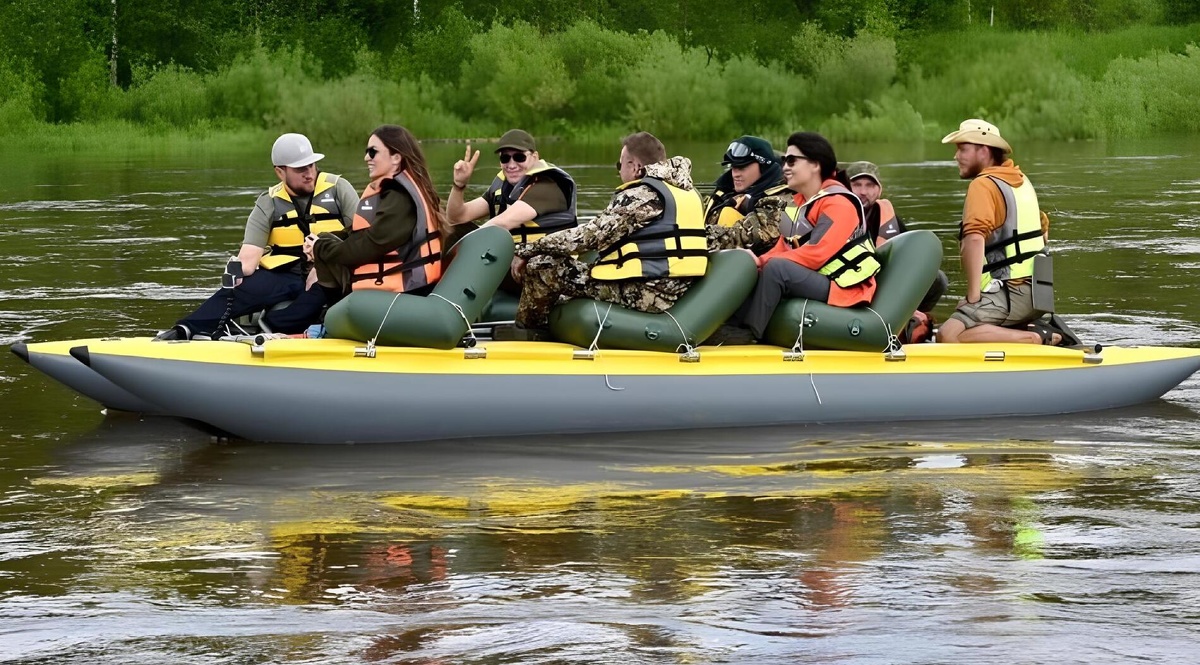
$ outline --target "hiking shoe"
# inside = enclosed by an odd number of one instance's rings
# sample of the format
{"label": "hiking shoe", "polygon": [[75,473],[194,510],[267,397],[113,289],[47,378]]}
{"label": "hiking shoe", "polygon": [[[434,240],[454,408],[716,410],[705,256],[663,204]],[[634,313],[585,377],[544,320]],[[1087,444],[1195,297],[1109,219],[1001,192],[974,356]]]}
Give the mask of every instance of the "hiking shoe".
{"label": "hiking shoe", "polygon": [[165,341],[190,340],[192,337],[191,331],[185,326],[180,323],[170,328],[161,332],[153,338],[153,341]]}

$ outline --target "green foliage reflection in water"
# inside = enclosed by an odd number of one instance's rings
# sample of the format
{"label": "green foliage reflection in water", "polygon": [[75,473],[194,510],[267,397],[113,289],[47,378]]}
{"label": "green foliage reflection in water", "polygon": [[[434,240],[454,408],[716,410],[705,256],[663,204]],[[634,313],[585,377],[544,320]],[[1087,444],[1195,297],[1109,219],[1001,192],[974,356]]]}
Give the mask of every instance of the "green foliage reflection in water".
{"label": "green foliage reflection in water", "polygon": [[839,141],[934,140],[967,116],[987,117],[1015,139],[1082,139],[1200,132],[1200,49],[1188,43],[1197,27],[1135,26],[1109,33],[1019,32],[979,27],[951,32],[904,32],[885,20],[871,22],[849,37],[815,22],[803,23],[765,60],[752,53],[726,53],[661,32],[622,33],[585,18],[550,34],[519,20],[487,27],[451,7],[411,38],[412,48],[387,55],[361,45],[338,66],[299,47],[272,49],[257,41],[211,72],[174,64],[132,66],[128,87],[111,87],[105,53],[97,49],[79,55],[76,68],[57,80],[52,94],[29,61],[0,50],[0,83],[8,93],[0,103],[0,135],[13,144],[136,149],[138,137],[216,143],[244,140],[247,135],[301,130],[326,145],[356,143],[382,122],[400,122],[422,137],[494,136],[513,125],[583,141],[608,141],[639,128],[669,139],[717,140],[747,132],[779,139],[795,129],[816,129]]}

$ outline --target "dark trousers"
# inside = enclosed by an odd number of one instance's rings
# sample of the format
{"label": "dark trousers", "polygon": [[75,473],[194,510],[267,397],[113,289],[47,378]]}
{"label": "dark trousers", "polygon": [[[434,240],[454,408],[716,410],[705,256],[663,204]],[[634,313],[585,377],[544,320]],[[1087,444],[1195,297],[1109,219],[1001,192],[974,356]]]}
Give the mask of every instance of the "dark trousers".
{"label": "dark trousers", "polygon": [[948,288],[948,279],[946,275],[943,271],[939,270],[933,282],[927,292],[922,301],[918,306],[917,310],[921,312],[928,313],[934,309]]}
{"label": "dark trousers", "polygon": [[306,291],[303,276],[289,272],[281,273],[260,269],[244,279],[235,289],[223,288],[204,302],[195,312],[177,322],[185,326],[195,335],[210,335],[215,332],[218,325],[244,315],[267,309],[282,302],[293,301],[287,307],[265,314],[261,320],[271,331],[290,334],[302,332],[310,325],[318,322],[322,311],[328,301],[325,289],[317,285]]}
{"label": "dark trousers", "polygon": [[828,302],[831,281],[828,278],[811,269],[784,258],[769,259],[763,267],[754,292],[738,311],[736,318],[752,331],[756,338],[762,339],[769,322],[780,302],[784,297],[805,298],[822,302]]}

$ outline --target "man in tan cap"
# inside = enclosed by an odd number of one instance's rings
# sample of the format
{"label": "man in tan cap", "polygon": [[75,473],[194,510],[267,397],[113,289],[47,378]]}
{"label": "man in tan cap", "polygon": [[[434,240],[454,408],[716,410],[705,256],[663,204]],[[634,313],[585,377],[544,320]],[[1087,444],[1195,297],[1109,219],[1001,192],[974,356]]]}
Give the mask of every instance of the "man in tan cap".
{"label": "man in tan cap", "polygon": [[214,336],[223,334],[231,319],[269,309],[281,303],[291,301],[287,307],[267,312],[259,322],[266,331],[291,334],[302,332],[318,321],[327,301],[325,291],[305,278],[312,267],[302,252],[305,236],[350,227],[359,199],[352,185],[340,176],[319,171],[317,164],[325,155],[314,152],[311,142],[303,134],[285,133],[274,142],[270,156],[279,182],[260,194],[248,218],[237,262],[242,276],[204,302],[197,310],[157,336],[158,340],[191,339],[194,335]]}
{"label": "man in tan cap", "polygon": [[1043,313],[1033,308],[1032,283],[1034,257],[1044,252],[1049,222],[1040,209],[1032,184],[1008,156],[1012,148],[995,126],[978,118],[961,122],[959,129],[944,137],[941,143],[953,143],[957,146],[955,157],[961,178],[970,180],[960,228],[960,259],[967,286],[966,295],[950,318],[939,328],[938,339],[942,342],[992,342],[1056,344],[1063,338],[1045,326],[1028,326]]}
{"label": "man in tan cap", "polygon": [[[479,158],[479,150],[472,152],[468,144],[463,159],[455,163],[453,173],[453,186],[447,201],[447,215],[453,225],[489,218],[485,225],[499,226],[513,233],[514,241],[520,247],[547,234],[576,226],[576,184],[565,171],[539,157],[533,137],[522,129],[511,129],[502,136],[495,151],[500,161],[500,170],[482,196],[466,201],[464,194]],[[506,280],[506,290],[519,292],[519,286]],[[521,281],[515,261],[512,278]]]}

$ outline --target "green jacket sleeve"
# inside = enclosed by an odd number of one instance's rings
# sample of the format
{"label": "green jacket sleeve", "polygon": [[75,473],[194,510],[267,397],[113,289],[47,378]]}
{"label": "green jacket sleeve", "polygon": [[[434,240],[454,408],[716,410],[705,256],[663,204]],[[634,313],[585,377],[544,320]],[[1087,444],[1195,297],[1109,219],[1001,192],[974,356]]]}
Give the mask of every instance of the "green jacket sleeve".
{"label": "green jacket sleeve", "polygon": [[314,257],[317,263],[342,265],[351,268],[377,261],[385,255],[410,241],[417,223],[416,206],[408,194],[391,180],[385,180],[380,196],[374,223],[370,228],[351,231],[343,240],[332,234],[323,234],[314,246]]}

